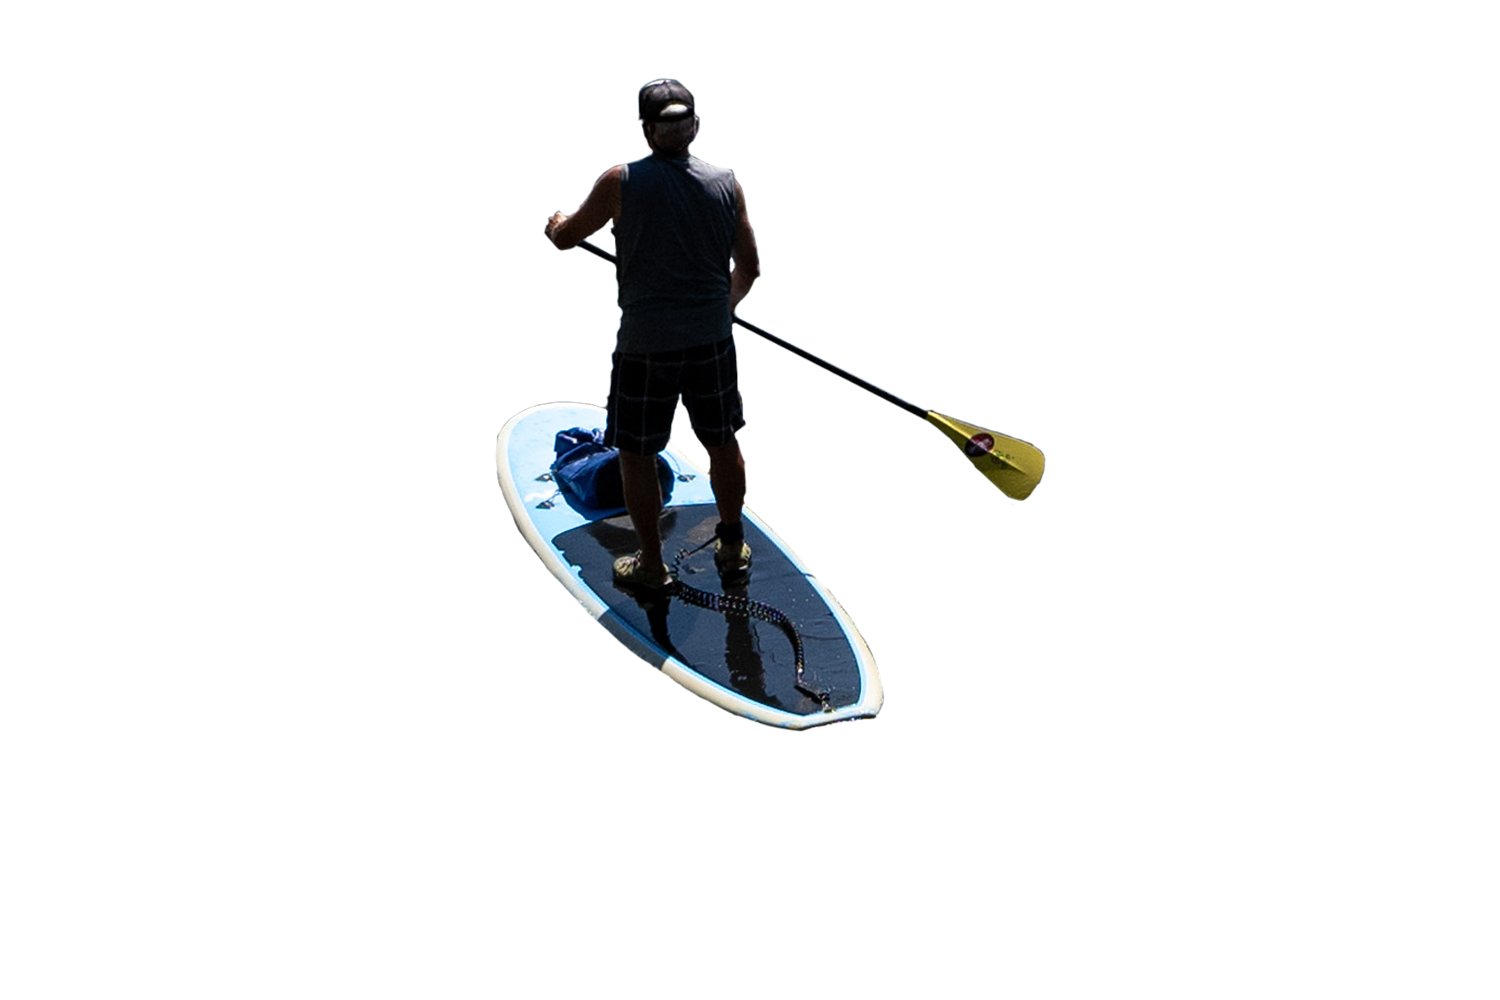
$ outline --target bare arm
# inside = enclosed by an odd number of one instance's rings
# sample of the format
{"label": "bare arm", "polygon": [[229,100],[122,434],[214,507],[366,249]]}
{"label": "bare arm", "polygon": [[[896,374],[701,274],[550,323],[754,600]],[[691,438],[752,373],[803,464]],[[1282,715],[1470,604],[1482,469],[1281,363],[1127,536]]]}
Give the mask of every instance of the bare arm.
{"label": "bare arm", "polygon": [[556,211],[548,221],[544,232],[559,250],[572,248],[611,221],[618,221],[620,208],[621,166],[615,166],[604,172],[599,178],[579,209],[571,215]]}
{"label": "bare arm", "polygon": [[731,275],[730,310],[732,316],[738,304],[748,293],[760,273],[758,253],[754,233],[749,221],[743,189],[736,179],[737,212],[735,232],[731,255],[734,265]]}

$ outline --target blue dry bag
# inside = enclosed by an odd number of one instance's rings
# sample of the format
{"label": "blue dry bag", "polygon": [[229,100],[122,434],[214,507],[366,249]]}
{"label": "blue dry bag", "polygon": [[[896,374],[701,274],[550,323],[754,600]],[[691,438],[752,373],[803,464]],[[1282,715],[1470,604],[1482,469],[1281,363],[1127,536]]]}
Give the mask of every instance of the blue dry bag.
{"label": "blue dry bag", "polygon": [[[607,510],[625,507],[618,449],[603,445],[603,431],[598,429],[588,430],[576,427],[556,433],[555,442],[556,458],[551,468],[555,481],[577,504],[595,510]],[[676,477],[662,455],[657,454],[657,469],[663,502],[670,498]]]}

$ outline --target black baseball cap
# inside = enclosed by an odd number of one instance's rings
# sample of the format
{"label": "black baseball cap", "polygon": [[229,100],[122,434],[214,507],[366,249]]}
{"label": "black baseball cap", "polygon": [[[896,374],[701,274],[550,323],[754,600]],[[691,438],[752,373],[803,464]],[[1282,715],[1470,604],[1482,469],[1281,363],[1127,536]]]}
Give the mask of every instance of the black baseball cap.
{"label": "black baseball cap", "polygon": [[694,116],[694,97],[678,80],[663,78],[644,85],[639,92],[639,110],[641,120],[647,122],[673,122]]}

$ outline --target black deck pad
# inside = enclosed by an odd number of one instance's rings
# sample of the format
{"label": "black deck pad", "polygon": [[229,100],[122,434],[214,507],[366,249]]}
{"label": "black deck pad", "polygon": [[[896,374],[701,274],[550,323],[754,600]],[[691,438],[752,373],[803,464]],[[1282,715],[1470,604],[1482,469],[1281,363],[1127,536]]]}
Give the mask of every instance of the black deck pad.
{"label": "black deck pad", "polygon": [[[596,520],[557,536],[552,543],[579,569],[586,583],[608,604],[620,622],[649,637],[672,656],[706,678],[759,703],[799,715],[817,714],[822,708],[818,701],[795,687],[795,656],[791,640],[773,624],[691,605],[670,597],[646,598],[619,587],[613,581],[613,560],[636,551],[638,542],[627,516]],[[749,582],[723,588],[714,565],[712,544],[683,560],[679,567],[681,582],[700,590],[747,597],[779,609],[796,624],[804,643],[805,683],[828,694],[830,708],[855,704],[860,694],[860,674],[854,651],[831,610],[811,584],[775,544],[747,519],[744,534],[754,556]],[[661,522],[664,559],[670,566],[680,550],[695,548],[713,537],[719,516],[713,503],[667,507]]]}

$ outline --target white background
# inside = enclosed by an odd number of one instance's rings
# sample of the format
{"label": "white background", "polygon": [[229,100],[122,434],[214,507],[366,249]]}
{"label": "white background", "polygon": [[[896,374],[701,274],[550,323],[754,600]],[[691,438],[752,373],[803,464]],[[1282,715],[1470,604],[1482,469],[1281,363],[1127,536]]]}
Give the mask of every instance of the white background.
{"label": "white background", "polygon": [[[1488,36],[1463,3],[1399,10],[1300,3],[1237,10],[1200,5],[832,9],[766,2],[747,7],[443,7],[418,14],[327,3],[232,9],[164,4],[12,16],[5,35],[4,346],[0,372],[7,466],[3,527],[3,994],[18,997],[704,997],[850,988],[875,996],[1158,997],[1493,996],[1494,888],[1494,518],[1490,510],[1497,162]],[[1046,75],[1049,404],[1049,731],[1044,736],[916,735],[861,741],[495,735],[492,730],[492,75],[632,75]]]}

